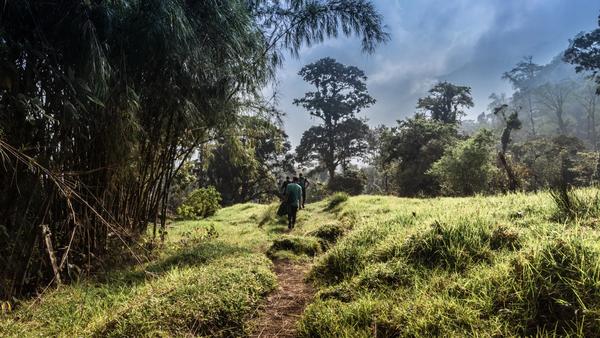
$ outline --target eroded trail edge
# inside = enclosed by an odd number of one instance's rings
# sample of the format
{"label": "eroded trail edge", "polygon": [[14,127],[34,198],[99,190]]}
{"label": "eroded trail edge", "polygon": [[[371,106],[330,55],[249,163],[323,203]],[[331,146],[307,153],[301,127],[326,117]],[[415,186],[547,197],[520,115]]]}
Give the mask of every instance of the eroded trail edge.
{"label": "eroded trail edge", "polygon": [[306,307],[314,297],[315,291],[313,287],[304,280],[310,264],[290,262],[285,260],[274,261],[275,266],[274,270],[278,279],[278,289],[269,295],[261,308],[261,312],[255,323],[255,327],[251,337],[269,338],[272,337],[296,337],[296,323]]}

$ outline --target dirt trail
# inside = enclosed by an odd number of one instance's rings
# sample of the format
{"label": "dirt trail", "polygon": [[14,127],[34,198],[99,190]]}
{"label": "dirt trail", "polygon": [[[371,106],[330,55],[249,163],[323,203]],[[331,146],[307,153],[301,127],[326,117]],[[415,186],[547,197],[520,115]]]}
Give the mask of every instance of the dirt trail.
{"label": "dirt trail", "polygon": [[307,264],[303,264],[284,261],[275,261],[275,272],[277,276],[279,285],[278,289],[269,295],[262,307],[262,312],[255,322],[255,328],[250,337],[270,338],[274,337],[285,338],[296,337],[296,323],[307,305],[313,298],[315,291],[312,286],[304,282],[304,278],[309,268]]}

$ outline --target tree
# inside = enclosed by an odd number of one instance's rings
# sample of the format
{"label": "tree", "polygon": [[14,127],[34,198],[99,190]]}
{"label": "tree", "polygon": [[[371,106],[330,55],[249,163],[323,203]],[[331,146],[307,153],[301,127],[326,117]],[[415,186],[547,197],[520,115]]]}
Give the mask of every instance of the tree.
{"label": "tree", "polygon": [[[576,72],[590,71],[596,82],[598,84],[596,92],[600,95],[600,76],[598,76],[600,71],[600,28],[599,28],[587,33],[578,35],[571,43],[570,47],[564,52],[564,60],[572,64],[576,65]],[[600,27],[600,15],[598,18],[598,24]]]}
{"label": "tree", "polygon": [[522,124],[518,117],[518,113],[516,110],[511,112],[507,117],[506,113],[508,106],[506,105],[502,105],[494,109],[494,115],[495,115],[501,118],[505,125],[501,137],[501,150],[498,154],[498,158],[506,172],[508,178],[509,188],[510,191],[514,191],[518,188],[519,184],[518,180],[513,170],[510,166],[507,160],[506,155],[511,138],[511,133],[515,130],[521,130]]}
{"label": "tree", "polygon": [[509,71],[503,74],[502,78],[509,80],[517,92],[513,96],[513,98],[519,106],[521,101],[524,101],[529,115],[529,121],[531,125],[531,135],[535,137],[536,135],[534,113],[534,109],[532,99],[532,95],[533,81],[537,75],[543,68],[543,67],[532,62],[532,56],[527,56],[512,69]]}
{"label": "tree", "polygon": [[598,146],[596,120],[596,112],[600,103],[600,99],[597,94],[595,86],[590,82],[586,81],[586,83],[582,86],[581,90],[576,93],[577,100],[583,108],[585,112],[587,120],[587,135],[590,142],[594,151],[598,151]]}
{"label": "tree", "polygon": [[412,118],[398,122],[398,126],[392,130],[383,143],[382,156],[382,162],[395,167],[395,180],[396,189],[400,195],[406,196],[425,195],[434,195],[438,193],[440,186],[436,178],[428,173],[433,163],[440,159],[444,153],[445,149],[455,143],[458,137],[455,124],[444,123],[428,118],[421,114],[417,114]]}
{"label": "tree", "polygon": [[352,158],[361,156],[368,148],[368,126],[361,120],[354,117],[362,110],[372,105],[376,102],[368,93],[366,85],[367,78],[363,71],[353,66],[344,65],[331,58],[323,58],[317,62],[304,66],[299,73],[305,81],[315,86],[316,91],[306,93],[304,97],[294,100],[294,104],[307,109],[310,115],[320,120],[321,125],[312,127],[304,133],[301,142],[296,151],[301,162],[318,159],[328,172],[330,180],[334,177],[336,168],[341,165],[344,169]]}
{"label": "tree", "polygon": [[471,96],[471,88],[467,86],[459,86],[446,82],[440,82],[429,90],[429,95],[418,100],[417,108],[422,109],[430,115],[432,119],[445,123],[450,123],[455,124],[459,122],[460,118],[466,114],[462,109],[469,108],[474,106],[473,100]]}
{"label": "tree", "polygon": [[568,135],[568,122],[566,118],[566,111],[565,106],[573,91],[573,83],[570,81],[564,81],[557,83],[547,83],[537,88],[536,93],[539,104],[546,108],[550,112],[554,114],[559,134]]}
{"label": "tree", "polygon": [[480,193],[489,192],[494,169],[492,152],[493,144],[493,134],[489,131],[482,128],[478,133],[466,140],[458,142],[455,146],[448,147],[441,158],[433,164],[428,173],[437,178],[440,183],[443,193],[450,195],[469,195]]}
{"label": "tree", "polygon": [[227,205],[247,202],[253,200],[267,200],[278,194],[278,185],[277,178],[284,172],[293,171],[293,163],[291,163],[290,145],[283,130],[269,121],[259,117],[251,116],[246,116],[240,118],[234,127],[224,131],[223,135],[213,142],[205,147],[207,152],[204,162],[199,164],[203,167],[198,178],[202,186],[214,186],[222,197],[222,204]]}

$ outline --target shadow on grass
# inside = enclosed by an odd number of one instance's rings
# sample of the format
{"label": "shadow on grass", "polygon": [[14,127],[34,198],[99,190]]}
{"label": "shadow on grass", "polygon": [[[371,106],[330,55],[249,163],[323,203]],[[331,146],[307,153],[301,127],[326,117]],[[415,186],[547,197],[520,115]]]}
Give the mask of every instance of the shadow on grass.
{"label": "shadow on grass", "polygon": [[143,269],[127,270],[118,270],[96,279],[96,282],[103,284],[114,283],[119,282],[130,285],[135,285],[146,282],[150,276],[150,278],[156,277],[175,268],[206,265],[215,260],[226,257],[251,253],[251,250],[216,240],[203,241],[175,250],[164,257],[150,263]]}

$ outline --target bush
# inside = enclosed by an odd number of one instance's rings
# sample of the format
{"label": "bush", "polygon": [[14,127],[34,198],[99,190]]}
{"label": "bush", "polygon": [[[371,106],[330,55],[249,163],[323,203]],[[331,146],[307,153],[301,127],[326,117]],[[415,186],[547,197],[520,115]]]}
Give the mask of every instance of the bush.
{"label": "bush", "polygon": [[331,210],[333,209],[342,203],[347,201],[349,198],[348,194],[344,192],[338,192],[336,193],[335,193],[329,197],[329,202],[327,208],[327,210]]}
{"label": "bush", "polygon": [[447,148],[442,158],[435,162],[428,173],[434,176],[439,180],[443,193],[450,195],[471,195],[477,193],[489,192],[495,168],[493,158],[493,144],[492,133],[486,130],[482,130],[470,138],[460,142],[457,145]]}
{"label": "bush", "polygon": [[214,215],[219,208],[220,210],[221,194],[212,186],[209,187],[197,189],[190,194],[182,205],[177,208],[177,213],[183,217],[192,219],[203,218]]}
{"label": "bush", "polygon": [[334,176],[328,183],[328,189],[332,192],[344,192],[350,195],[359,195],[362,193],[367,182],[367,178],[365,174],[361,171],[355,170],[347,170],[343,172],[343,174]]}

